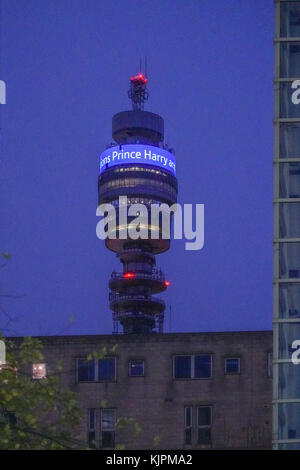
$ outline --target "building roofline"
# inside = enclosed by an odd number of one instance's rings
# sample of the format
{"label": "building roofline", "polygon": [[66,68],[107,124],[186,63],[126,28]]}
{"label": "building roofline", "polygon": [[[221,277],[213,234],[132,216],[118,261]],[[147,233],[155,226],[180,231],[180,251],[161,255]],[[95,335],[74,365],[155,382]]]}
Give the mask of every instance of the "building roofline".
{"label": "building roofline", "polygon": [[[271,330],[251,330],[229,331],[219,331],[197,332],[184,332],[162,333],[136,334],[102,334],[94,335],[90,334],[76,335],[66,335],[32,336],[32,337],[46,342],[55,340],[71,342],[81,342],[87,340],[100,340],[106,339],[110,341],[122,341],[126,342],[135,341],[142,341],[146,342],[158,339],[168,340],[169,339],[176,339],[176,337],[201,336],[220,336],[243,335],[259,335],[263,334],[270,335],[274,332]],[[24,336],[8,336],[5,338],[12,340],[19,341],[23,338],[30,335],[26,335]]]}

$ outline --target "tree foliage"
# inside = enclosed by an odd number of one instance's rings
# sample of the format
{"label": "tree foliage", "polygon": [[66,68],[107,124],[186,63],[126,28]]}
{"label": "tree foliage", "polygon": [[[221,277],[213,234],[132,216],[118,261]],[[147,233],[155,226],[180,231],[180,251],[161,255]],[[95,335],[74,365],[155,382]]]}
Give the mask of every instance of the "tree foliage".
{"label": "tree foliage", "polygon": [[21,449],[72,449],[83,448],[84,444],[74,438],[74,430],[79,423],[81,418],[80,410],[77,404],[75,393],[62,388],[60,379],[61,367],[59,363],[56,370],[45,378],[38,380],[32,380],[30,367],[34,363],[43,363],[42,345],[41,341],[35,338],[27,337],[23,339],[19,345],[10,340],[5,340],[6,348],[6,365],[0,370],[0,449],[16,450]]}

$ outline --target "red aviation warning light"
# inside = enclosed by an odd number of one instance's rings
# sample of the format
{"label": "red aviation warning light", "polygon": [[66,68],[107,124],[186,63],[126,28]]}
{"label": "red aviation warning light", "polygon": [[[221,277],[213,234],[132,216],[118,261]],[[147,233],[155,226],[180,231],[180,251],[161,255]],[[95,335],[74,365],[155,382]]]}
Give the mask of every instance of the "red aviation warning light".
{"label": "red aviation warning light", "polygon": [[134,278],[135,276],[135,274],[130,272],[124,273],[124,276],[122,277],[127,278]]}
{"label": "red aviation warning light", "polygon": [[137,84],[141,83],[139,84],[146,84],[148,80],[147,80],[146,76],[145,78],[141,72],[140,74],[136,75],[137,76],[130,77],[130,81],[133,83]]}
{"label": "red aviation warning light", "polygon": [[132,102],[133,110],[144,110],[144,103],[148,98],[148,93],[146,88],[148,79],[142,74],[144,73],[140,73],[135,76],[130,77],[130,88],[128,92],[128,95]]}
{"label": "red aviation warning light", "polygon": [[166,287],[170,286],[170,282],[169,281],[165,281],[164,283]]}

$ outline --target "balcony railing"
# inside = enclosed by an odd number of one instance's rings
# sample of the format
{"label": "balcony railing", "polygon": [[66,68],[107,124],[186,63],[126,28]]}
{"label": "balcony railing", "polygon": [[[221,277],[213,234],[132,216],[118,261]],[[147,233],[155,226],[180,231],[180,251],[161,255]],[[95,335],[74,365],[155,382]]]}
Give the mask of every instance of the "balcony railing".
{"label": "balcony railing", "polygon": [[109,301],[112,303],[126,301],[148,301],[157,303],[161,305],[161,306],[165,306],[165,302],[161,299],[156,297],[152,297],[151,295],[144,294],[146,295],[138,294],[122,294],[113,292],[109,292]]}
{"label": "balcony railing", "polygon": [[[165,276],[161,270],[162,269],[155,269],[150,273],[140,272],[136,272],[135,271],[134,276],[130,277],[130,279],[148,279],[155,280],[161,282],[165,282]],[[117,272],[113,271],[111,275],[111,280],[128,279],[124,276],[124,272]]]}

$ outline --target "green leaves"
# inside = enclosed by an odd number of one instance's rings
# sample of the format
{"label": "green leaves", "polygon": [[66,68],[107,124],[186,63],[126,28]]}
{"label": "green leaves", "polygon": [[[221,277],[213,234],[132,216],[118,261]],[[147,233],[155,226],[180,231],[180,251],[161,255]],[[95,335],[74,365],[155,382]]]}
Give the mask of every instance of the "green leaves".
{"label": "green leaves", "polygon": [[130,417],[129,418],[123,417],[124,418],[119,418],[117,422],[117,427],[119,428],[123,428],[127,426],[132,426],[133,428],[134,435],[137,436],[141,433],[142,429],[140,426],[137,421]]}
{"label": "green leaves", "polygon": [[86,358],[86,360],[90,361],[94,359],[100,360],[107,356],[108,356],[115,353],[117,349],[118,345],[114,345],[113,347],[109,349],[106,346],[102,347],[100,351],[93,351],[93,352],[88,354]]}
{"label": "green leaves", "polygon": [[[59,378],[54,371],[48,371],[47,379],[32,380],[32,363],[42,363],[43,358],[41,341],[35,338],[27,337],[22,340],[21,344],[15,344],[8,340],[5,340],[7,348],[7,363],[6,368],[0,371],[0,449],[70,449],[84,448],[86,444],[73,439],[74,430],[81,420],[81,413],[77,403],[75,393],[61,387]],[[62,372],[62,363],[57,363],[57,369]]]}

